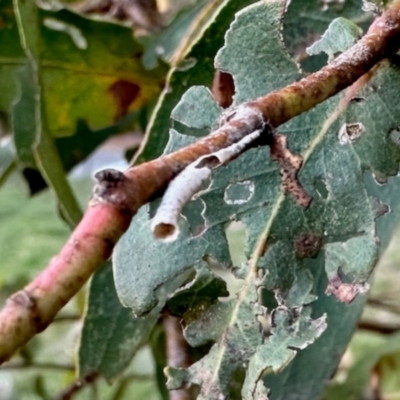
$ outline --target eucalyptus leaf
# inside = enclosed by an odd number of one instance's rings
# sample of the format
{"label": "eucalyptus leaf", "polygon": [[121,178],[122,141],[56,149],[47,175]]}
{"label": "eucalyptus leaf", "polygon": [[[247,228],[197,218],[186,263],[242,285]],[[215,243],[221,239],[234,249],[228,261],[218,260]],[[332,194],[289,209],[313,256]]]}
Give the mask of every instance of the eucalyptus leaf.
{"label": "eucalyptus leaf", "polygon": [[[143,48],[133,37],[129,29],[116,24],[88,19],[66,10],[51,11],[43,10],[33,4],[29,7],[16,1],[14,9],[11,0],[7,0],[0,3],[0,12],[5,29],[0,29],[0,111],[11,114],[15,133],[14,137],[18,159],[33,194],[45,186],[42,176],[37,172],[38,168],[47,182],[57,189],[64,215],[70,223],[79,220],[80,211],[73,204],[72,196],[66,189],[65,180],[62,175],[88,156],[100,143],[113,134],[120,132],[126,122],[121,117],[141,109],[158,95],[166,72],[165,64],[161,64],[158,68],[148,71],[143,67],[141,59]],[[43,149],[40,161],[35,153],[34,146]]]}
{"label": "eucalyptus leaf", "polygon": [[159,309],[154,310],[144,318],[138,318],[134,316],[131,310],[122,306],[117,297],[114,285],[113,273],[110,263],[107,263],[93,276],[89,291],[88,308],[86,312],[79,348],[79,376],[83,377],[94,372],[102,374],[108,380],[115,379],[125,370],[130,363],[135,353],[148,336],[158,320]]}
{"label": "eucalyptus leaf", "polygon": [[[400,115],[395,108],[399,98],[400,70],[395,63],[384,60],[368,82],[355,93],[355,100],[341,93],[280,127],[279,132],[284,135],[291,153],[301,158],[302,168],[296,172],[298,188],[313,199],[307,208],[295,197],[283,190],[281,171],[274,148],[260,147],[251,149],[230,163],[214,171],[210,182],[195,198],[202,206],[200,222],[194,206],[184,209],[180,235],[176,242],[164,245],[151,238],[148,218],[141,212],[116,250],[114,261],[118,294],[122,302],[137,312],[147,312],[157,304],[156,288],[192,267],[199,272],[201,260],[212,260],[221,267],[233,267],[224,230],[231,221],[240,221],[245,225],[247,263],[230,270],[243,283],[235,299],[217,301],[217,297],[190,313],[182,307],[186,339],[193,346],[214,342],[208,355],[186,369],[167,369],[169,387],[174,390],[186,384],[200,385],[199,399],[216,399],[226,397],[236,373],[245,373],[241,398],[300,399],[317,399],[335,368],[360,316],[365,300],[362,294],[368,287],[368,280],[381,250],[379,234],[385,246],[394,226],[385,214],[394,207],[389,219],[399,221],[398,206],[393,204],[394,198],[384,193],[398,193],[397,175],[400,152],[397,136]],[[235,104],[284,86],[300,76],[296,65],[287,55],[280,38],[281,18],[286,3],[278,1],[256,3],[239,12],[226,35],[226,44],[217,55],[216,64],[232,75],[236,84]],[[215,114],[215,103],[208,96],[194,96],[193,93],[206,93],[206,89],[192,88],[175,108],[173,115],[189,127],[211,126],[210,118]],[[181,147],[186,140],[173,129],[167,151]],[[152,269],[152,275],[145,271],[145,266],[162,264],[162,271]],[[260,47],[266,55],[270,48],[275,57],[259,57]],[[372,177],[383,185],[382,198]],[[218,249],[214,248],[211,237],[218,242]],[[179,290],[170,294],[172,303]],[[200,232],[189,227],[202,226]],[[264,79],[265,71],[269,71],[268,79]],[[249,64],[243,60],[256,60]]]}
{"label": "eucalyptus leaf", "polygon": [[285,43],[292,52],[297,48],[301,47],[305,48],[307,44],[310,45],[309,40],[316,35],[321,35],[327,30],[330,23],[336,18],[341,17],[351,20],[356,23],[363,23],[363,30],[371,20],[371,16],[366,14],[362,9],[359,1],[355,0],[349,0],[341,3],[329,2],[329,1],[320,3],[310,0],[292,0],[289,4],[284,19],[284,37]]}
{"label": "eucalyptus leaf", "polygon": [[307,53],[310,55],[315,55],[324,52],[328,55],[328,60],[332,60],[334,56],[348,49],[360,39],[362,31],[356,24],[351,21],[341,17],[331,22],[327,30],[320,39],[311,46],[307,48]]}
{"label": "eucalyptus leaf", "polygon": [[[204,85],[210,88],[212,84],[215,69],[213,64],[214,56],[224,43],[224,36],[235,13],[254,1],[248,0],[225,0],[217,3],[218,7],[203,26],[201,35],[195,43],[191,43],[191,47],[180,61],[170,72],[167,79],[166,86],[159,99],[155,109],[141,149],[136,158],[136,162],[139,163],[155,158],[162,154],[168,141],[170,124],[170,116],[172,111],[186,90],[195,85]],[[195,130],[191,130],[191,135],[198,136]]]}

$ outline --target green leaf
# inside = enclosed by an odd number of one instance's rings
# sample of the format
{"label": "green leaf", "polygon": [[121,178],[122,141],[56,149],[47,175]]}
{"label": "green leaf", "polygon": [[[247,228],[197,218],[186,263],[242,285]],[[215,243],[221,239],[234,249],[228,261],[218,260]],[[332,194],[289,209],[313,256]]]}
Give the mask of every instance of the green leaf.
{"label": "green leaf", "polygon": [[[216,399],[226,396],[235,373],[246,371],[242,398],[286,399],[295,393],[298,399],[317,399],[335,369],[359,318],[366,296],[359,296],[350,305],[340,304],[332,294],[347,304],[367,288],[367,280],[400,215],[394,194],[399,191],[397,178],[389,178],[397,174],[400,151],[397,126],[400,116],[395,107],[400,99],[400,68],[387,61],[382,63],[371,79],[352,100],[340,94],[282,126],[290,151],[301,157],[303,162],[297,183],[313,200],[306,209],[292,195],[283,193],[279,164],[272,159],[269,148],[252,148],[229,164],[214,171],[210,182],[197,197],[195,208],[191,201],[183,214],[180,237],[172,244],[157,243],[150,235],[149,222],[143,212],[117,247],[114,259],[118,294],[123,302],[137,312],[148,312],[152,302],[157,305],[156,288],[194,265],[197,269],[201,258],[225,266],[233,263],[226,256],[229,252],[224,230],[232,220],[241,221],[246,229],[248,264],[232,268],[232,273],[243,282],[236,299],[225,302],[210,301],[204,309],[200,307],[193,313],[182,312],[185,322],[185,335],[191,346],[199,345],[212,340],[214,344],[209,354],[186,370],[168,369],[170,388],[176,388],[188,382],[201,386],[199,399]],[[226,36],[226,46],[218,53],[217,60],[233,77],[236,83],[236,101],[248,99],[291,82],[298,74],[294,63],[287,56],[280,40],[280,19],[285,6],[283,1],[257,3],[238,13]],[[208,126],[216,106],[210,97],[192,95],[206,92],[194,87],[176,106],[174,113],[179,115],[179,121],[191,127]],[[168,151],[181,147],[184,137],[171,130]],[[260,50],[278,55],[248,64],[243,60],[258,60]],[[193,115],[176,110],[199,110],[210,109],[210,114]],[[272,325],[271,336],[263,336],[261,328],[268,330],[268,322]],[[385,185],[381,194],[371,176],[371,171],[377,182]],[[151,293],[139,292],[146,284]],[[393,205],[393,213],[388,217],[384,215]],[[272,71],[268,79],[264,79],[265,71]],[[148,265],[162,268],[151,268],[152,274],[148,274]],[[262,377],[273,369],[278,373]],[[219,243],[217,250],[210,238]],[[377,233],[382,236],[380,248]],[[199,203],[201,211],[200,222],[198,213]],[[193,225],[203,229],[189,229]]]}
{"label": "green leaf", "polygon": [[[130,29],[115,24],[89,20],[66,10],[46,11],[31,6],[30,21],[25,23],[26,15],[21,10],[27,6],[24,2],[17,13],[24,19],[20,21],[21,33],[28,38],[21,46],[16,18],[10,0],[0,3],[0,13],[3,21],[0,30],[0,41],[5,45],[0,48],[0,111],[14,113],[14,125],[18,131],[16,139],[18,156],[23,168],[40,168],[40,163],[32,152],[33,141],[38,129],[46,132],[46,136],[55,137],[55,146],[59,151],[62,164],[67,171],[90,154],[104,139],[120,131],[127,122],[120,119],[127,113],[138,110],[158,96],[166,70],[165,64],[152,71],[145,70],[141,63],[143,47],[133,39]],[[50,138],[46,143],[42,133],[41,146],[47,144],[49,152],[42,151],[42,158],[52,157],[48,162],[58,164]],[[52,179],[53,185],[64,180],[61,176],[61,168],[51,178],[53,168],[46,167],[47,180]],[[41,128],[33,125],[35,108],[40,106],[41,111],[40,118]],[[31,52],[37,66],[25,67],[32,61],[25,53],[27,48]],[[33,91],[40,91],[36,106],[32,102]],[[78,214],[76,209],[68,219],[76,220]],[[30,73],[23,68],[32,68]]]}
{"label": "green leaf", "polygon": [[138,38],[145,48],[145,52],[143,56],[143,63],[147,69],[153,69],[157,65],[159,57],[170,64],[178,50],[179,53],[180,47],[187,41],[187,37],[193,35],[193,27],[196,23],[198,18],[206,20],[208,16],[207,12],[208,10],[206,0],[199,0],[194,3],[184,7],[166,28],[147,37]]}
{"label": "green leaf", "polygon": [[192,382],[202,387],[199,399],[217,399],[222,393],[226,393],[232,374],[246,362],[253,353],[255,347],[262,345],[259,323],[256,317],[266,312],[257,302],[257,296],[255,282],[251,282],[251,289],[242,292],[244,297],[242,301],[232,300],[228,302],[218,303],[200,314],[197,319],[189,324],[185,330],[185,336],[191,346],[198,346],[210,340],[217,341],[224,332],[224,327],[231,324],[232,319],[235,319],[235,323],[225,334],[225,343],[235,343],[235,346],[225,346],[218,343],[214,344],[208,355],[187,369],[176,369],[169,367],[166,372],[168,379],[167,384],[170,390],[180,388],[185,382]]}
{"label": "green leaf", "polygon": [[[386,178],[397,173],[399,152],[399,148],[393,145],[390,134],[396,124],[396,111],[392,101],[398,96],[398,86],[400,82],[399,68],[389,63],[384,63],[372,80],[358,94],[360,102],[351,102],[341,119],[347,123],[362,121],[366,128],[365,133],[351,144],[343,145],[353,148],[356,152],[359,165],[368,166],[374,171],[375,179],[378,175],[381,181],[388,180],[386,185],[378,184],[372,177],[371,173],[366,173],[363,180],[371,199],[380,199],[372,202],[372,212],[377,216],[390,210],[391,212],[379,217],[374,225],[380,244],[379,250],[380,254],[384,251],[400,218],[400,211],[397,199],[400,194],[399,177]],[[325,385],[325,380],[332,375],[341,355],[350,339],[366,298],[360,296],[351,305],[343,306],[324,296],[326,285],[325,278],[318,285],[318,301],[314,307],[314,312],[318,314],[325,311],[328,315],[328,327],[325,333],[311,346],[298,354],[286,370],[276,376],[268,375],[265,380],[265,385],[271,389],[270,400],[287,399],[291,393],[301,393],[298,398],[306,400],[319,397]],[[374,247],[374,241],[362,235],[353,239],[347,238],[341,243],[327,243],[327,248],[331,245],[346,249],[359,240],[367,240]],[[307,114],[285,125],[289,136],[293,125],[304,126],[311,120]],[[373,252],[363,260],[367,268],[376,257]],[[359,251],[353,252],[353,258],[356,262],[366,249],[358,246]],[[337,253],[332,253],[333,259],[325,260],[325,266],[337,263]],[[340,124],[337,124],[331,135],[339,136]],[[360,278],[365,277],[366,270],[359,265]],[[330,191],[325,195],[317,180],[321,196],[330,196]],[[361,210],[357,209],[352,211],[348,203],[348,215]],[[301,136],[307,129],[294,133]],[[349,171],[353,168],[347,164],[343,166]],[[380,91],[375,91],[379,84]],[[323,162],[325,169],[327,163]],[[305,382],[313,382],[312,385]]]}
{"label": "green leaf", "polygon": [[16,0],[14,6],[21,43],[27,58],[26,65],[19,70],[20,86],[20,96],[13,109],[12,117],[14,140],[19,158],[27,161],[28,165],[37,165],[47,181],[54,189],[59,199],[61,212],[71,226],[77,225],[81,216],[81,211],[65,175],[65,171],[55,147],[54,142],[49,134],[43,117],[41,81],[41,64],[39,43],[40,35],[39,30],[38,9],[34,3]]}
{"label": "green leaf", "polygon": [[[179,101],[181,97],[187,89],[194,85],[204,85],[211,88],[215,69],[213,63],[214,57],[218,50],[222,47],[225,33],[234,15],[233,14],[253,1],[247,0],[225,0],[220,3],[212,15],[208,17],[206,24],[203,28],[203,32],[201,37],[193,46],[180,63],[171,70],[168,76],[166,86],[159,99],[146,134],[142,148],[135,160],[139,163],[155,158],[162,154],[165,147],[168,141],[169,125],[170,116],[172,111]],[[192,129],[191,135],[197,135]]]}
{"label": "green leaf", "polygon": [[[112,124],[126,113],[140,108],[158,95],[166,72],[165,64],[148,72],[141,64],[143,47],[134,40],[130,29],[115,24],[87,19],[67,10],[61,10],[56,12],[37,9],[31,6],[37,21],[31,27],[23,25],[24,30],[29,29],[29,35],[36,35],[36,39],[29,39],[28,47],[37,46],[36,57],[40,57],[42,96],[46,105],[45,116],[49,130],[54,137],[73,135],[77,120],[84,119],[92,129],[100,129]],[[4,26],[8,29],[0,29],[0,41],[5,44],[0,50],[1,86],[0,109],[7,112],[16,94],[15,71],[27,61],[20,44],[11,4],[8,0],[2,2],[0,11],[4,20]],[[31,32],[34,25],[36,33]]]}
{"label": "green leaf", "polygon": [[14,169],[16,165],[16,154],[14,146],[10,137],[8,136],[0,139],[0,187],[4,183],[9,175]]}
{"label": "green leaf", "polygon": [[[222,109],[215,101],[210,91],[205,86],[193,86],[182,96],[182,100],[177,105],[171,112],[171,118],[177,121],[197,129],[207,128],[211,128],[215,123],[222,111]],[[208,103],[210,107],[204,108],[203,106]]]}
{"label": "green leaf", "polygon": [[108,380],[112,380],[121,374],[130,363],[134,355],[154,327],[158,319],[159,310],[155,309],[144,318],[138,318],[134,316],[131,310],[122,306],[117,297],[114,285],[113,273],[110,263],[107,263],[93,276],[89,291],[88,308],[85,316],[79,348],[79,373],[81,377],[93,372],[101,373]]}
{"label": "green leaf", "polygon": [[354,364],[349,370],[345,382],[341,383],[337,383],[327,388],[322,399],[326,400],[331,400],[339,398],[345,398],[349,400],[354,400],[362,398],[368,388],[372,373],[377,370],[380,381],[389,375],[393,369],[393,362],[400,357],[400,334],[394,334],[382,343],[369,350],[358,360]]}
{"label": "green leaf", "polygon": [[[118,243],[113,255],[113,261],[117,291],[122,304],[132,309],[134,313],[139,315],[144,314],[163,302],[158,289],[163,285],[180,277],[184,283],[195,271],[197,278],[193,279],[192,284],[203,275],[204,265],[203,258],[205,248],[207,254],[211,257],[225,263],[229,263],[229,254],[226,248],[220,240],[221,232],[212,231],[197,240],[190,237],[188,224],[183,219],[180,228],[184,235],[174,243],[161,243],[155,240],[149,226],[147,207],[142,207],[134,218],[130,228]],[[140,231],[140,239],[137,235],[138,230]],[[187,249],[182,254],[182,248]],[[152,254],[151,259],[148,254]]]}
{"label": "green leaf", "polygon": [[356,24],[351,21],[341,17],[331,22],[327,30],[319,40],[306,49],[309,55],[315,55],[324,52],[328,55],[328,60],[332,60],[337,53],[341,53],[345,51],[357,42],[361,38],[362,31]]}
{"label": "green leaf", "polygon": [[[319,316],[321,312],[327,313],[327,328],[314,344],[299,352],[289,365],[282,371],[277,374],[268,371],[263,380],[264,385],[269,388],[269,400],[287,400],[295,393],[296,399],[303,400],[319,399],[327,382],[335,371],[345,349],[353,334],[355,325],[360,317],[366,300],[366,295],[360,295],[349,305],[341,304],[333,298],[325,295],[327,280],[323,271],[319,270],[315,279],[318,283],[316,290],[318,301],[313,308],[313,313]],[[319,264],[314,266],[318,268]]]}
{"label": "green leaf", "polygon": [[292,0],[288,6],[287,11],[284,17],[284,36],[285,42],[291,51],[295,51],[296,48],[303,47],[310,44],[310,38],[316,34],[322,34],[327,30],[329,25],[335,18],[342,17],[349,19],[357,23],[367,23],[371,20],[371,16],[365,14],[361,8],[360,2],[356,0],[349,0],[342,3],[329,3],[331,2],[320,3],[310,0]]}
{"label": "green leaf", "polygon": [[[289,56],[281,40],[280,23],[283,11],[281,2],[273,1],[269,6],[269,13],[263,13],[251,12],[247,9],[240,11],[226,34],[225,46],[218,52],[215,62],[217,68],[232,74],[235,84],[234,104],[239,104],[245,101],[262,96],[269,92],[280,88],[298,79],[300,74],[297,66]],[[250,74],[257,79],[248,79]],[[248,68],[243,68],[244,64]]]}

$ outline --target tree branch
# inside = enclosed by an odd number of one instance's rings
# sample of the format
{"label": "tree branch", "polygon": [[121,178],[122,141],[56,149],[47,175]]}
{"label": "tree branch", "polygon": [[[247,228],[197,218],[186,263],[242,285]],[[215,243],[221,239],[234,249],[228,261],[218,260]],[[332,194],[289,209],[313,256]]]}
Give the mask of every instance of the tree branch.
{"label": "tree branch", "polygon": [[321,70],[280,90],[244,104],[230,111],[225,123],[215,132],[193,144],[176,152],[129,169],[125,173],[109,170],[97,174],[98,183],[95,188],[94,196],[83,218],[64,247],[41,274],[23,289],[10,297],[0,314],[0,363],[10,358],[14,352],[51,323],[58,312],[82,286],[102,263],[110,257],[113,247],[128,228],[132,218],[139,208],[164,190],[170,181],[187,166],[202,156],[219,150],[239,141],[244,137],[268,123],[275,127],[308,110],[352,84],[381,60],[395,52],[400,46],[400,0],[394,0],[386,11],[374,21],[367,34],[350,49],[335,59]]}

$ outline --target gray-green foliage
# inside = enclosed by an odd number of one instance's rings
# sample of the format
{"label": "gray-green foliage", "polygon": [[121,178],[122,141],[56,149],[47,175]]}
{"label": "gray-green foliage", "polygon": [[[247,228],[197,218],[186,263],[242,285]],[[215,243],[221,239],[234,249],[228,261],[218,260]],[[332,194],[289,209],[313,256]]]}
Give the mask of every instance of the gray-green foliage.
{"label": "gray-green foliage", "polygon": [[[113,381],[121,375],[142,343],[146,342],[163,309],[182,318],[185,338],[192,347],[209,346],[209,352],[187,369],[166,368],[169,389],[176,389],[187,383],[200,386],[199,399],[241,398],[246,399],[318,399],[326,383],[334,371],[363,309],[368,277],[400,218],[400,182],[397,176],[400,157],[399,140],[400,68],[386,59],[367,83],[347,105],[342,93],[278,128],[287,138],[290,150],[304,158],[298,181],[314,199],[307,209],[281,190],[280,166],[271,159],[269,147],[252,148],[229,164],[216,170],[202,192],[184,207],[179,239],[173,243],[160,243],[153,238],[149,222],[157,201],[141,209],[114,252],[114,271],[108,265],[97,271],[90,285],[88,303],[79,351],[80,376],[95,372]],[[17,161],[22,165],[40,169],[57,191],[71,222],[79,215],[63,174],[104,139],[118,130],[118,123],[98,131],[93,130],[110,124],[119,113],[108,88],[123,78],[139,86],[148,100],[156,93],[163,67],[154,72],[145,71],[139,61],[142,49],[125,27],[86,19],[65,10],[55,12],[39,10],[33,2],[18,0],[0,3],[6,29],[0,29],[3,45],[0,51],[0,111],[11,115],[15,147],[4,141],[0,145],[0,184]],[[312,52],[324,52],[332,57],[352,44],[360,31],[355,23],[341,19],[330,21],[342,13],[361,22],[369,20],[355,1],[323,2],[293,0],[287,10],[283,0],[254,3],[248,0],[220,0],[204,30],[185,58],[171,72],[155,112],[139,160],[143,160],[167,153],[192,143],[196,138],[215,128],[221,111],[208,89],[215,67],[232,74],[235,84],[234,106],[280,88],[302,77],[281,39],[282,17],[286,12],[284,37],[294,55],[312,31],[321,33],[328,28],[323,38],[311,46]],[[199,0],[196,7],[176,20],[176,24],[149,40],[144,57],[148,65],[155,65],[154,54],[160,44],[168,57],[204,2]],[[245,245],[241,263],[235,263],[230,227],[233,220],[245,227],[239,233]],[[241,290],[229,294],[223,276],[235,278]],[[87,48],[77,35],[81,31],[89,44]],[[358,295],[351,304],[342,304],[334,296],[348,302]],[[100,100],[95,108],[89,100]],[[356,391],[362,393],[363,380]],[[339,385],[334,391],[348,390]]]}
{"label": "gray-green foliage", "polygon": [[328,59],[331,60],[338,53],[340,53],[346,50],[354,44],[361,36],[362,30],[353,22],[341,17],[333,20],[328,29],[321,38],[321,39],[314,43],[307,50],[307,54],[314,55],[324,52],[328,55]]}
{"label": "gray-green foliage", "polygon": [[[357,100],[344,106],[342,93],[279,128],[286,135],[290,149],[304,159],[298,180],[314,200],[306,210],[290,196],[282,194],[279,167],[270,157],[269,148],[261,147],[250,150],[228,165],[215,171],[207,188],[185,209],[179,240],[172,244],[160,244],[150,235],[148,210],[142,209],[117,247],[114,257],[117,291],[122,302],[139,314],[147,313],[158,302],[157,289],[191,269],[198,271],[185,288],[190,299],[190,286],[198,283],[200,267],[208,277],[207,284],[212,283],[212,273],[206,266],[230,267],[233,274],[242,280],[242,287],[236,298],[219,302],[220,290],[204,304],[180,298],[180,310],[185,323],[184,335],[192,347],[214,341],[210,352],[186,370],[168,368],[168,387],[177,388],[186,382],[200,385],[200,399],[218,399],[227,395],[232,378],[238,370],[245,370],[242,399],[288,399],[296,393],[296,399],[318,399],[326,381],[333,372],[359,317],[365,297],[361,295],[350,305],[340,304],[330,293],[345,301],[350,301],[367,287],[367,281],[380,252],[375,220],[392,207],[393,215],[381,217],[377,232],[389,237],[394,224],[385,222],[399,217],[394,196],[383,196],[389,208],[381,203],[371,174],[397,194],[397,180],[387,178],[397,173],[400,151],[392,136],[400,118],[394,108],[400,93],[400,71],[396,65],[386,61],[357,96]],[[218,54],[215,62],[218,67],[232,74],[235,82],[235,104],[261,95],[290,83],[300,75],[295,64],[288,56],[280,39],[280,18],[285,8],[282,1],[256,3],[237,14],[226,36],[225,46]],[[171,115],[191,128],[215,125],[211,120],[217,107],[201,87],[189,89]],[[248,261],[245,265],[232,266],[224,230],[231,220],[240,220],[245,224]],[[352,124],[363,126],[361,135],[342,142],[339,135]],[[181,147],[185,140],[173,129],[167,151]],[[322,44],[321,50],[330,52],[329,44]],[[262,332],[269,329],[265,320],[272,325],[268,336]],[[340,40],[342,32],[335,31]]]}

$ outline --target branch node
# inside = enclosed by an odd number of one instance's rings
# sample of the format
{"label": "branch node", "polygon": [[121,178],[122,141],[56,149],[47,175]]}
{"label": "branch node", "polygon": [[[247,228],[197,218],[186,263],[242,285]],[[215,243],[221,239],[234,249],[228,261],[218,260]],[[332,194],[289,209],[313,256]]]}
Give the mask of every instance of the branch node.
{"label": "branch node", "polygon": [[90,207],[99,203],[109,203],[117,206],[123,209],[129,209],[131,208],[128,201],[130,191],[128,190],[129,180],[122,172],[114,169],[105,169],[94,174],[97,181],[93,191],[93,196],[90,202]]}
{"label": "branch node", "polygon": [[36,299],[32,296],[25,290],[21,290],[13,295],[6,301],[12,303],[20,307],[27,309],[33,309],[36,305]]}
{"label": "branch node", "polygon": [[[218,120],[219,127],[223,126],[229,122],[236,120],[241,123],[248,122],[253,124],[253,130],[263,129],[266,122],[263,114],[258,107],[254,106],[248,102],[236,106],[232,106],[227,109],[223,111]],[[255,118],[259,120],[254,124],[253,119]]]}

